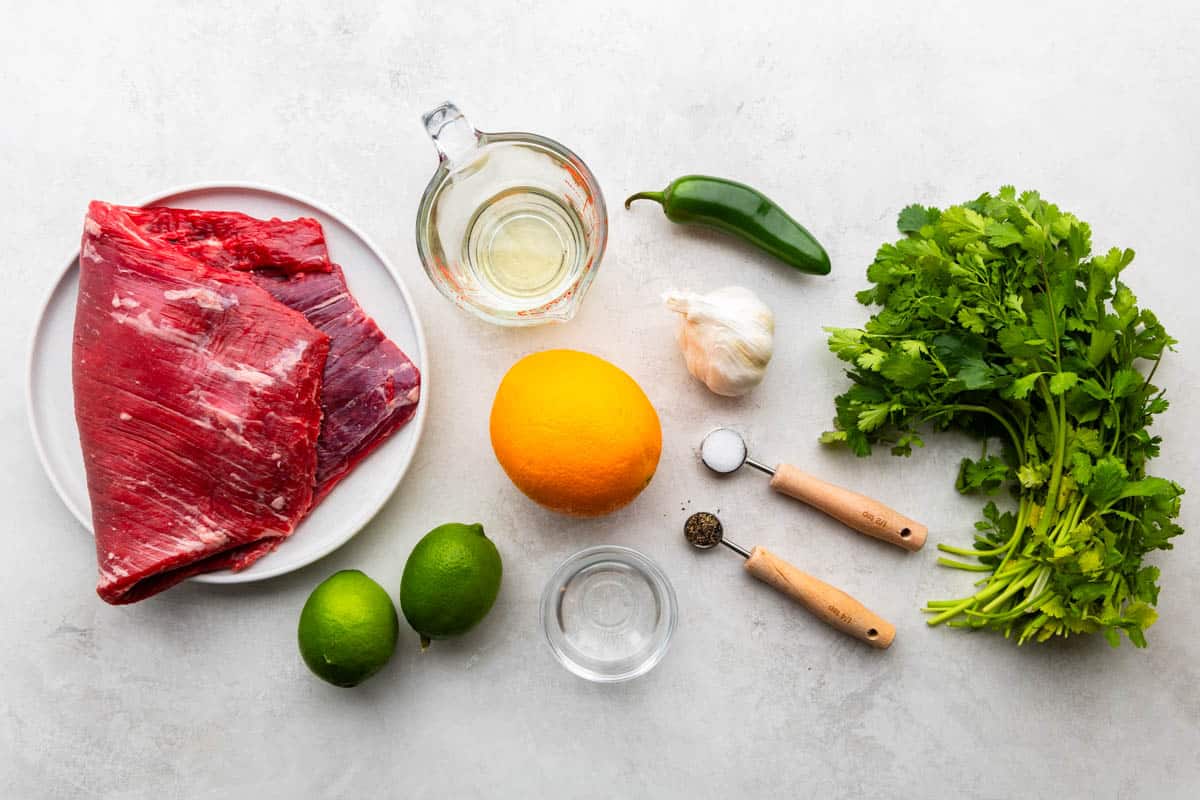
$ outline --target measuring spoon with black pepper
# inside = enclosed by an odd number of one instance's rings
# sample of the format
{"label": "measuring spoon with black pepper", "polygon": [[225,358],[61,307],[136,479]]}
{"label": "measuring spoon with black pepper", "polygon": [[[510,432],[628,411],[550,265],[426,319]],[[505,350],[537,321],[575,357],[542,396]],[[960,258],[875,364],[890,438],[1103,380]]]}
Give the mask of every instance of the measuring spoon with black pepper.
{"label": "measuring spoon with black pepper", "polygon": [[802,571],[760,546],[748,550],[724,538],[722,524],[716,516],[707,512],[698,512],[688,518],[684,527],[685,538],[696,548],[708,550],[721,543],[746,559],[745,566],[750,574],[797,601],[819,619],[837,629],[878,649],[887,649],[895,638],[895,629],[893,625],[864,606],[848,594]]}

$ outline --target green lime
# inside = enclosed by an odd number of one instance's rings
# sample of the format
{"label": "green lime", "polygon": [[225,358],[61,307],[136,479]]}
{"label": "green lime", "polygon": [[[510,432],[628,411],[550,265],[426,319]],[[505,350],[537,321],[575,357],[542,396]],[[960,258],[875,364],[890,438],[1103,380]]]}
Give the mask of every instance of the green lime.
{"label": "green lime", "polygon": [[395,649],[399,628],[397,615],[390,597],[379,584],[358,570],[343,570],[332,575],[315,588],[304,605],[298,625],[298,641],[301,654],[308,667],[319,677],[337,686],[350,687],[357,685],[379,671],[389,660]]}
{"label": "green lime", "polygon": [[430,640],[450,638],[464,633],[480,622],[490,610],[499,591],[502,575],[501,558],[494,544],[486,537],[482,525],[450,523],[435,528],[420,540],[408,558],[401,580],[400,605],[406,620],[421,636],[422,648],[427,647]]}

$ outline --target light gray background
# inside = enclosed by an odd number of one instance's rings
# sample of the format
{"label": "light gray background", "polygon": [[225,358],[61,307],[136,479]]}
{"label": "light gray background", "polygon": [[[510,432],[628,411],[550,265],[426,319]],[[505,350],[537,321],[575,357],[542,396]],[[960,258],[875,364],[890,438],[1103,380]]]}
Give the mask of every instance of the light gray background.
{"label": "light gray background", "polygon": [[[1194,4],[743,3],[327,3],[3,3],[0,12],[0,224],[6,285],[0,296],[4,502],[0,627],[0,794],[6,798],[315,797],[1186,797],[1198,782],[1200,533],[1155,559],[1163,568],[1160,616],[1145,652],[1089,640],[1022,649],[994,636],[926,629],[917,609],[925,599],[964,593],[970,576],[936,567],[933,546],[914,556],[861,538],[769,489],[754,473],[719,482],[700,471],[693,447],[712,425],[740,425],[763,460],[792,459],[833,480],[868,490],[930,523],[932,541],[966,542],[980,503],[952,492],[955,464],[974,447],[955,437],[934,437],[913,459],[858,459],[816,445],[844,381],[819,328],[860,323],[867,312],[852,301],[876,246],[895,237],[895,213],[911,201],[947,205],[1006,183],[1035,188],[1093,224],[1097,246],[1133,246],[1139,255],[1128,281],[1182,343],[1158,373],[1174,404],[1159,428],[1167,443],[1155,469],[1198,492],[1196,212],[1200,209],[1200,14]],[[59,503],[36,463],[21,399],[27,340],[42,299],[75,244],[87,200],[127,201],[174,185],[225,178],[271,183],[317,198],[356,221],[392,256],[418,301],[431,349],[430,421],[413,468],[383,512],[351,543],[316,565],[284,578],[246,587],[183,586],[136,607],[110,608],[95,597],[92,542]],[[612,209],[608,256],[579,318],[564,327],[501,331],[454,310],[422,276],[412,241],[413,215],[435,159],[418,114],[451,97],[481,129],[539,131],[574,147],[598,174]],[[486,415],[498,379],[517,357],[549,346],[590,349],[638,378],[661,413],[665,449],[657,478],[633,506],[602,520],[576,521],[536,509],[509,484],[489,452]],[[496,608],[476,633],[421,654],[408,634],[387,670],[353,692],[311,678],[294,647],[296,616],[310,588],[337,568],[360,567],[394,591],[410,547],[432,525],[481,520],[505,556],[505,582]],[[536,607],[544,580],[569,552],[604,541],[636,546],[661,563],[678,590],[681,620],[669,655],[652,674],[623,686],[591,686],[560,669],[542,642]],[[835,263],[830,278],[802,277],[721,238],[671,227],[651,205],[623,211],[620,198],[693,170],[735,177],[765,189],[822,237]],[[658,294],[673,285],[704,289],[742,283],[766,297],[777,313],[777,350],[765,384],[741,402],[716,399],[686,375]],[[693,553],[678,533],[687,512],[719,508],[732,539],[766,545],[892,617],[899,630],[895,647],[881,654],[840,636],[743,574],[731,553]],[[1182,524],[1197,527],[1196,498],[1188,495]]]}

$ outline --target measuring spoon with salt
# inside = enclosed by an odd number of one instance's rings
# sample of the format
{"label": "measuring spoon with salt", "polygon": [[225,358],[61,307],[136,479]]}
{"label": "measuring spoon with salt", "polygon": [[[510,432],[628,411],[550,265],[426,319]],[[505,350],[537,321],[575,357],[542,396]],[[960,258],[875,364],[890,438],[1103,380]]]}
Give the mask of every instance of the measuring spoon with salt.
{"label": "measuring spoon with salt", "polygon": [[687,519],[684,528],[684,536],[693,546],[705,550],[723,544],[745,558],[745,568],[750,574],[797,601],[819,619],[837,629],[876,648],[887,649],[895,638],[895,629],[893,625],[864,606],[848,594],[804,572],[760,546],[748,550],[724,538],[722,524],[716,516],[707,512],[698,512]]}
{"label": "measuring spoon with salt", "polygon": [[702,441],[700,450],[701,460],[711,470],[720,474],[732,473],[746,465],[772,476],[770,483],[772,489],[801,501],[842,522],[856,531],[912,551],[920,550],[926,540],[928,531],[926,526],[903,515],[879,501],[824,481],[789,464],[780,463],[773,468],[750,458],[745,441],[737,431],[725,427],[712,430]]}

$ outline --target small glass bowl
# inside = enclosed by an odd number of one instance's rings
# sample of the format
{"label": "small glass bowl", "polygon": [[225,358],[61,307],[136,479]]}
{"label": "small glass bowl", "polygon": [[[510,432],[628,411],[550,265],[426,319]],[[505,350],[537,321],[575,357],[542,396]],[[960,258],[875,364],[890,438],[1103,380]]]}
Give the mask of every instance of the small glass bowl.
{"label": "small glass bowl", "polygon": [[675,593],[667,577],[657,565],[636,550],[621,546],[605,545],[585,549],[571,556],[558,567],[547,584],[542,599],[542,620],[547,640],[554,655],[572,673],[595,682],[621,682],[643,675],[656,665],[665,654],[676,624],[678,613]]}

